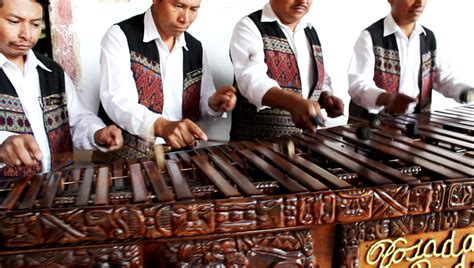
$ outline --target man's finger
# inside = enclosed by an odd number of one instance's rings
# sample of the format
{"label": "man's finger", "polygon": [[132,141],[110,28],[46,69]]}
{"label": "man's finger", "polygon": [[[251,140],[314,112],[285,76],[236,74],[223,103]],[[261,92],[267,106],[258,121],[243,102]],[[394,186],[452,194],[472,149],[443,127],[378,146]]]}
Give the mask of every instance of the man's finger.
{"label": "man's finger", "polygon": [[308,118],[303,121],[304,125],[304,129],[308,130],[312,132],[316,132],[317,130],[317,126],[314,124],[313,119],[314,118],[318,118],[316,117],[311,117],[313,118]]}
{"label": "man's finger", "polygon": [[227,94],[232,94],[236,93],[236,89],[233,87],[231,86],[227,86],[220,89],[221,94],[222,93]]}
{"label": "man's finger", "polygon": [[21,162],[20,166],[22,164],[26,166],[31,166],[36,164],[37,162],[38,161],[34,158],[32,156],[27,150],[22,150],[24,151],[19,152],[18,157]]}
{"label": "man's finger", "polygon": [[121,129],[115,126],[115,125],[111,125],[109,129],[110,135],[112,136],[114,145],[110,147],[111,150],[115,150],[121,148],[123,145],[123,138]]}
{"label": "man's finger", "polygon": [[3,162],[8,165],[13,166],[18,166],[22,165],[22,163],[20,159],[18,157],[17,153],[11,150],[6,149],[4,152],[4,154],[2,157]]}
{"label": "man's finger", "polygon": [[184,142],[184,146],[189,145],[194,143],[195,138],[193,133],[189,131],[183,131],[185,132],[181,133],[181,137]]}
{"label": "man's finger", "polygon": [[342,115],[344,111],[344,102],[343,104],[342,100],[339,100],[337,103],[338,110]]}
{"label": "man's finger", "polygon": [[167,142],[172,148],[177,149],[181,148],[182,147],[179,142],[178,142],[176,138],[172,137],[169,137],[167,141]]}
{"label": "man's finger", "polygon": [[33,136],[28,135],[28,136],[25,137],[24,142],[25,147],[28,152],[28,153],[32,159],[36,160],[41,161],[43,157],[40,149],[39,146]]}
{"label": "man's finger", "polygon": [[334,104],[333,96],[330,96],[326,98],[326,104],[325,102],[326,107],[331,108],[329,109],[333,108]]}
{"label": "man's finger", "polygon": [[194,137],[200,140],[207,141],[208,139],[207,135],[204,132],[204,131],[195,124],[193,123],[194,124],[190,125],[190,131]]}

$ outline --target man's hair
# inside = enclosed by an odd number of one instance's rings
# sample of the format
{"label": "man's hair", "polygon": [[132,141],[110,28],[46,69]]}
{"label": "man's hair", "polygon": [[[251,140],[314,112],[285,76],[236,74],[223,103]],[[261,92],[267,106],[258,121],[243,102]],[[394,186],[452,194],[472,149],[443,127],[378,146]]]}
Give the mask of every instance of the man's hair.
{"label": "man's hair", "polygon": [[[48,2],[48,0],[33,0],[31,1],[38,2],[44,9],[47,6]],[[0,8],[3,7],[4,3],[4,0],[0,0]]]}

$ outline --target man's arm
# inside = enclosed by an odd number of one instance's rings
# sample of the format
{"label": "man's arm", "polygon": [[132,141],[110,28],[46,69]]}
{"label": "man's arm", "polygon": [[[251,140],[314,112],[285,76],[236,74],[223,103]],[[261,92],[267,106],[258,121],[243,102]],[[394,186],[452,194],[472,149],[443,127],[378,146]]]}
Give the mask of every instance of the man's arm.
{"label": "man's arm", "polygon": [[313,122],[314,117],[320,117],[320,122],[324,121],[318,103],[306,99],[296,94],[282,90],[276,81],[270,78],[267,74],[268,68],[264,60],[265,58],[262,37],[259,31],[253,22],[248,17],[244,17],[235,27],[231,41],[230,52],[236,80],[240,93],[259,109],[261,109],[265,106],[286,110],[290,112],[293,120],[298,127],[312,131],[316,131],[316,127]]}
{"label": "man's arm", "polygon": [[274,108],[287,110],[291,113],[292,119],[296,126],[314,132],[316,131],[317,127],[314,123],[314,118],[318,117],[320,122],[324,122],[324,119],[321,114],[319,103],[309,100],[305,99],[301,96],[292,92],[285,91],[277,87],[273,87],[265,94],[262,101],[263,105],[269,106]]}
{"label": "man's arm", "polygon": [[262,99],[270,88],[279,87],[278,83],[267,75],[268,68],[264,60],[265,58],[262,37],[255,24],[247,16],[237,23],[234,29],[230,44],[230,54],[233,66],[236,81],[240,93],[259,109],[263,108],[262,105]]}
{"label": "man's arm", "polygon": [[386,93],[384,92],[379,95],[376,101],[376,105],[379,106],[385,107],[386,111],[390,114],[402,114],[406,113],[411,103],[416,102],[416,99],[410,97],[404,94],[398,93]]}
{"label": "man's arm", "polygon": [[174,148],[179,148],[193,143],[195,139],[207,140],[207,136],[202,131],[196,124],[189,120],[169,121],[160,114],[151,111],[145,106],[139,103],[139,98],[132,72],[130,68],[130,58],[128,45],[126,37],[120,27],[115,25],[111,27],[104,37],[101,44],[101,75],[100,96],[103,107],[111,119],[122,128],[134,135],[137,135],[143,139],[150,142],[154,142],[155,137],[159,137]]}
{"label": "man's arm", "polygon": [[153,126],[153,130],[156,136],[162,137],[166,142],[169,145],[173,148],[178,149],[184,147],[188,145],[193,145],[196,140],[200,140],[207,141],[208,137],[195,123],[188,119],[184,119],[179,121],[171,121],[162,117],[157,119]]}
{"label": "man's arm", "polygon": [[343,114],[344,112],[344,104],[342,100],[332,94],[332,91],[323,91],[321,94],[318,102],[323,109],[325,109],[329,117],[334,118],[339,116]]}
{"label": "man's arm", "polygon": [[216,90],[211,73],[206,54],[207,53],[203,52],[203,75],[201,85],[200,105],[201,111],[201,116],[220,116],[223,112],[227,112],[231,111],[235,107],[236,99],[236,89],[231,86],[223,86]]}
{"label": "man's arm", "polygon": [[462,99],[463,97],[467,97],[467,93],[471,90],[473,90],[474,86],[469,84],[465,81],[458,75],[456,75],[449,59],[445,57],[447,54],[443,49],[442,44],[438,43],[436,58],[435,65],[436,63],[434,81],[433,88],[444,96],[453,99],[458,102],[463,103],[470,103],[466,99]]}
{"label": "man's arm", "polygon": [[162,115],[151,111],[145,106],[139,103],[139,96],[130,66],[130,54],[126,36],[119,26],[113,25],[107,32],[103,38],[101,44],[101,50],[100,63],[101,67],[100,86],[100,97],[102,105],[110,118],[119,126],[134,135],[137,135],[143,139],[149,141],[154,141],[155,136],[152,130],[155,122]]}
{"label": "man's arm", "polygon": [[364,30],[361,34],[355,45],[348,71],[349,94],[354,102],[358,105],[366,109],[372,113],[377,113],[385,108],[376,102],[380,94],[384,93],[386,91],[376,86],[373,80],[374,74],[375,58],[373,50],[372,40],[369,32]]}
{"label": "man's arm", "polygon": [[237,101],[236,90],[234,87],[230,86],[224,86],[220,88],[208,99],[208,104],[211,109],[216,112],[229,112],[233,110]]}
{"label": "man's arm", "polygon": [[110,150],[115,150],[121,148],[123,144],[123,138],[120,129],[113,125],[106,127],[102,120],[95,114],[86,108],[78,96],[75,88],[71,80],[67,74],[65,74],[65,80],[67,100],[67,107],[71,129],[73,142],[75,148],[88,150],[93,149],[99,149],[103,151]]}
{"label": "man's arm", "polygon": [[115,125],[110,125],[108,126],[103,128],[96,131],[94,135],[95,143],[102,147],[104,147],[108,149],[109,150],[116,150],[120,149],[123,145],[123,138],[121,129],[119,128]]}

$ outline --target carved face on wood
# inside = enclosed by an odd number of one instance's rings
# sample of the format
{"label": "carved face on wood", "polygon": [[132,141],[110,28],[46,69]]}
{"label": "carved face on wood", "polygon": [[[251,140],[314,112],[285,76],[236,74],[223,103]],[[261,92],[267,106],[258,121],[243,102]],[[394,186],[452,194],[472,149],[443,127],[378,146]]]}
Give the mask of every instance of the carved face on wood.
{"label": "carved face on wood", "polygon": [[283,201],[282,197],[277,199],[259,200],[256,211],[257,213],[257,222],[259,227],[261,228],[280,227],[284,227],[284,216]]}
{"label": "carved face on wood", "polygon": [[[33,245],[44,239],[41,234],[41,228],[40,221],[38,215],[28,213],[21,215],[17,215],[13,217],[6,218],[2,220],[3,226],[3,231],[0,235],[1,240],[5,241],[5,245],[10,246],[28,246]],[[0,219],[2,218],[0,214]]]}
{"label": "carved face on wood", "polygon": [[213,232],[215,223],[214,214],[214,208],[212,204],[206,203],[202,204],[196,203],[194,204],[179,204],[173,205],[172,215],[172,219],[174,228],[174,233],[177,235],[194,235],[205,234]]}

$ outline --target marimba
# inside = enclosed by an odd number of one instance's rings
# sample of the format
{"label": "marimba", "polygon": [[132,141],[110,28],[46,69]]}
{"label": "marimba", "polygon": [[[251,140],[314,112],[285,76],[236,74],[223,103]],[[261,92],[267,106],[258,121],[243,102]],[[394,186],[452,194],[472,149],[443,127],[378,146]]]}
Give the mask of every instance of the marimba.
{"label": "marimba", "polygon": [[[370,137],[362,139],[356,135],[358,128],[369,125],[363,121],[348,125],[284,137],[252,140],[193,150],[166,154],[166,168],[161,170],[148,158],[120,161],[108,166],[86,166],[0,182],[0,267],[195,267],[473,267],[474,257],[474,105],[418,115],[413,114],[382,119],[379,129],[372,129]],[[408,135],[407,126],[418,125],[416,133]]]}

